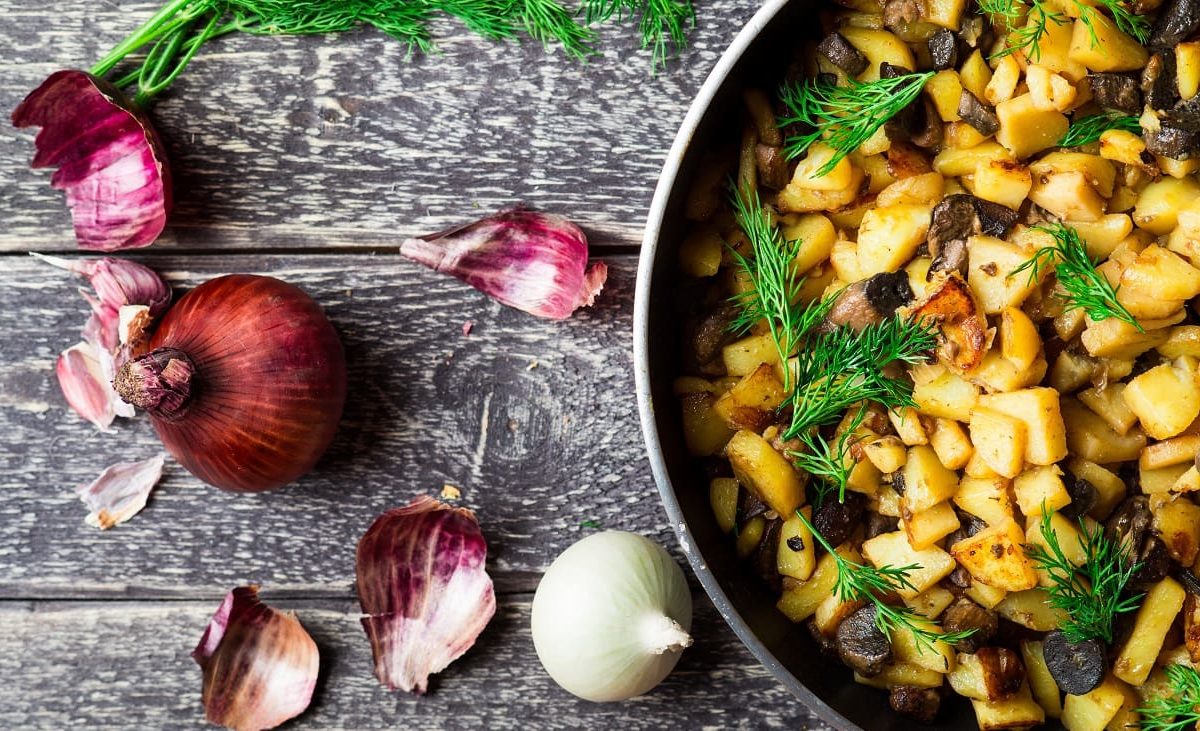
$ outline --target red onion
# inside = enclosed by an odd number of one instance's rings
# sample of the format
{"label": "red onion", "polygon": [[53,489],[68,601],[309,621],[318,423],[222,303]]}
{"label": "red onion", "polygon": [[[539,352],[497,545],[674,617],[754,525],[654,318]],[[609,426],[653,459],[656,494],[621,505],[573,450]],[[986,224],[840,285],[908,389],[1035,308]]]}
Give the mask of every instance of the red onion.
{"label": "red onion", "polygon": [[256,731],[273,728],[300,714],[309,706],[319,672],[319,651],[312,638],[292,614],[277,611],[258,600],[256,586],[233,588],[213,616],[192,656],[203,672],[202,699],[209,722],[240,731]]}
{"label": "red onion", "polygon": [[588,266],[588,242],[585,234],[578,226],[563,217],[515,207],[475,222],[443,232],[403,241],[401,254],[439,272],[451,274],[504,304],[548,319],[565,319],[579,307],[591,305],[606,281],[607,267],[602,261]]}
{"label": "red onion", "polygon": [[472,511],[453,507],[422,495],[403,508],[393,509],[379,516],[360,540],[356,554],[357,591],[364,615],[362,623],[372,646],[377,678],[390,688],[425,693],[430,675],[439,672],[469,649],[494,615],[496,606],[493,584],[485,569],[487,546]]}
{"label": "red onion", "polygon": [[124,364],[113,385],[124,400],[148,412],[165,447],[186,469],[205,482],[230,491],[264,491],[290,483],[311,469],[332,440],[344,406],[346,386],[345,360],[339,337],[317,303],[297,287],[267,276],[229,275],[206,282],[182,297],[165,315],[149,344],[150,351]]}
{"label": "red onion", "polygon": [[108,82],[80,70],[61,70],[51,75],[18,106],[11,118],[16,127],[41,126],[36,139],[37,150],[32,167],[58,166],[51,180],[53,187],[66,191],[78,244],[80,248],[107,251],[148,246],[162,233],[172,202],[170,174],[163,147],[149,119]]}

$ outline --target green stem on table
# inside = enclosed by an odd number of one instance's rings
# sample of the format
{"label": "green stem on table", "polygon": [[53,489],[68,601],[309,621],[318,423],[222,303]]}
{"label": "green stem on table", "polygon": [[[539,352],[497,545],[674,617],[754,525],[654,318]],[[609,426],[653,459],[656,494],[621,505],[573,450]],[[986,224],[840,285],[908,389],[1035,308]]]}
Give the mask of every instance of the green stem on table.
{"label": "green stem on table", "polygon": [[178,22],[176,16],[196,0],[172,0],[141,26],[116,46],[89,71],[93,76],[103,77],[108,73],[128,55],[163,35],[162,26]]}

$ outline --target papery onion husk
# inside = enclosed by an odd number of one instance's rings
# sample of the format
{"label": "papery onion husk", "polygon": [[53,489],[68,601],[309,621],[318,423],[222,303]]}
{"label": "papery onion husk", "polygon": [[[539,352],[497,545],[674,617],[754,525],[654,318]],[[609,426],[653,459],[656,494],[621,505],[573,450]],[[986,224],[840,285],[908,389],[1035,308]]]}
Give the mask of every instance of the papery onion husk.
{"label": "papery onion husk", "polygon": [[53,187],[66,191],[78,245],[84,249],[107,251],[148,246],[162,233],[172,204],[171,178],[162,144],[149,119],[108,82],[79,70],[63,70],[53,73],[16,108],[11,119],[16,127],[41,126],[36,139],[37,152],[31,167],[59,167],[50,180]]}
{"label": "papery onion husk", "polygon": [[471,648],[494,614],[496,606],[493,584],[485,569],[487,546],[473,513],[466,509],[452,507],[426,496],[419,496],[403,508],[393,509],[379,516],[360,540],[356,552],[357,591],[364,615],[362,623],[372,646],[376,677],[389,688],[425,693],[430,675],[441,671]]}
{"label": "papery onion husk", "polygon": [[208,721],[238,731],[256,731],[273,728],[304,712],[310,704],[319,671],[319,653],[315,642],[292,613],[276,611],[260,601],[255,586],[233,588],[213,616],[192,655],[203,672],[202,699]]}
{"label": "papery onion husk", "polygon": [[602,261],[588,265],[588,244],[586,235],[578,226],[564,217],[515,206],[475,222],[446,231],[404,241],[401,246],[401,254],[439,272],[451,274],[504,304],[543,318],[562,319],[570,316],[579,307],[592,305],[606,281],[608,267]]}
{"label": "papery onion husk", "polygon": [[146,504],[151,491],[161,478],[166,457],[161,454],[143,461],[134,463],[123,462],[109,466],[91,483],[79,487],[75,492],[87,505],[90,511],[84,521],[89,525],[106,530],[126,521],[142,510]]}
{"label": "papery onion husk", "polygon": [[114,384],[123,399],[148,412],[167,451],[189,471],[205,482],[230,491],[262,491],[286,485],[312,469],[333,439],[345,402],[346,370],[341,340],[318,304],[298,287],[267,276],[229,275],[206,282],[182,297],[165,315],[147,346],[149,351],[123,365]]}

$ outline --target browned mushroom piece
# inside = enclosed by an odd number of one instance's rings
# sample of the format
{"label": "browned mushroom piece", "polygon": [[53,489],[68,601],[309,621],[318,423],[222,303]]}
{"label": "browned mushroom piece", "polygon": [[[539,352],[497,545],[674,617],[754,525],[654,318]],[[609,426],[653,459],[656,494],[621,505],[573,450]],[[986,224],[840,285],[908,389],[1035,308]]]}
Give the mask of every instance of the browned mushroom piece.
{"label": "browned mushroom piece", "polygon": [[927,94],[922,94],[920,98],[914,105],[919,105],[920,112],[917,116],[916,124],[909,129],[910,140],[917,146],[926,149],[931,149],[941,145],[943,138],[943,122],[931,97]]}
{"label": "browned mushroom piece", "polygon": [[989,346],[987,323],[980,308],[962,276],[956,271],[948,273],[938,272],[931,279],[932,285],[926,299],[909,312],[913,317],[938,325],[938,345],[937,356],[943,363],[958,371],[970,371],[979,365]]}
{"label": "browned mushroom piece", "polygon": [[955,649],[961,652],[973,653],[988,643],[998,630],[998,615],[994,611],[984,608],[968,598],[960,597],[943,612],[941,620],[944,629],[947,633],[972,632],[969,636],[954,645]]}
{"label": "browned mushroom piece", "polygon": [[887,0],[883,8],[883,22],[886,28],[893,31],[902,30],[920,18],[920,6],[916,0]]}
{"label": "browned mushroom piece", "polygon": [[1131,114],[1140,114],[1143,108],[1142,101],[1142,95],[1138,79],[1126,74],[1118,73],[1101,73],[1095,72],[1088,75],[1089,85],[1093,95],[1093,101],[1103,108],[1116,110]]}
{"label": "browned mushroom piece", "polygon": [[1171,108],[1179,98],[1176,59],[1173,53],[1156,53],[1151,57],[1142,71],[1141,88],[1145,104],[1156,110],[1166,110]]}
{"label": "browned mushroom piece", "polygon": [[826,317],[826,327],[847,326],[857,331],[893,315],[900,308],[913,300],[913,293],[904,272],[878,273],[867,280],[862,280],[847,287],[841,292]]}
{"label": "browned mushroom piece", "polygon": [[955,67],[958,62],[958,40],[954,33],[947,29],[941,29],[928,39],[926,43],[934,69],[943,70]]}
{"label": "browned mushroom piece", "polygon": [[983,103],[971,92],[964,88],[961,93],[957,112],[964,121],[985,136],[996,134],[1000,127],[1000,123],[997,115],[992,107]]}
{"label": "browned mushroom piece", "polygon": [[1175,46],[1189,37],[1200,27],[1200,0],[1169,0],[1157,19],[1147,44],[1150,48],[1173,51]]}
{"label": "browned mushroom piece", "polygon": [[849,540],[855,528],[860,524],[862,516],[866,508],[866,498],[858,492],[846,492],[844,503],[833,497],[824,501],[814,510],[812,518],[813,526],[831,545],[837,546]]}
{"label": "browned mushroom piece", "polygon": [[758,575],[771,590],[778,592],[781,588],[781,578],[777,568],[777,560],[782,524],[782,519],[777,518],[767,521],[762,538],[753,556],[752,561],[755,571]]}
{"label": "browned mushroom piece", "polygon": [[982,647],[975,653],[982,669],[986,694],[990,700],[1000,700],[1008,697],[1020,690],[1026,678],[1026,670],[1018,653],[1006,647]]}
{"label": "browned mushroom piece", "polygon": [[1157,128],[1152,124],[1142,129],[1147,151],[1177,160],[1189,160],[1200,156],[1200,98],[1194,97],[1180,102],[1168,110],[1157,114]]}
{"label": "browned mushroom piece", "polygon": [[956,271],[965,275],[967,266],[967,241],[970,236],[981,234],[1004,237],[1015,223],[1019,214],[1005,206],[977,198],[968,194],[955,194],[944,199],[933,209],[927,241],[929,252],[933,259],[926,279],[931,282],[936,273]]}
{"label": "browned mushroom piece", "polygon": [[782,148],[759,143],[755,148],[757,170],[760,184],[765,187],[775,190],[782,190],[789,183],[787,164],[787,160]]}
{"label": "browned mushroom piece", "polygon": [[922,688],[910,686],[893,686],[889,692],[889,704],[892,710],[899,714],[923,723],[932,723],[936,718],[940,709],[941,694],[937,688]]}
{"label": "browned mushroom piece", "polygon": [[886,635],[881,632],[876,623],[876,608],[872,603],[856,611],[840,623],[837,629],[836,638],[838,654],[843,663],[861,675],[868,677],[878,675],[892,658],[892,646]]}
{"label": "browned mushroom piece", "polygon": [[857,76],[867,69],[869,65],[867,57],[838,32],[828,34],[817,46],[816,51],[850,76]]}

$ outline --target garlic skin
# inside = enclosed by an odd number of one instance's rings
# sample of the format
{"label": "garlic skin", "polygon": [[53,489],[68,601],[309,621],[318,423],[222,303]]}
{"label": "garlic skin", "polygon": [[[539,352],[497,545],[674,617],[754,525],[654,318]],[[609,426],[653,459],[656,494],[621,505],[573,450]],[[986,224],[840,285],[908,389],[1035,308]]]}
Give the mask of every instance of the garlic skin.
{"label": "garlic skin", "polygon": [[113,432],[112,423],[116,416],[132,417],[134,413],[132,407],[120,400],[110,383],[112,370],[111,364],[112,358],[107,352],[99,351],[88,342],[80,342],[64,351],[58,356],[55,369],[60,388],[68,404],[78,415],[95,425],[102,432]]}
{"label": "garlic skin", "polygon": [[544,668],[559,685],[576,696],[596,702],[620,701],[644,694],[660,683],[673,669],[683,650],[691,644],[692,601],[683,571],[661,546],[639,535],[618,531],[608,531],[588,536],[571,546],[552,563],[540,582],[533,601],[531,627],[535,649]]}
{"label": "garlic skin", "polygon": [[273,728],[304,712],[310,704],[319,671],[319,652],[311,637],[292,613],[277,611],[258,600],[256,585],[232,589],[213,616],[192,655],[203,672],[202,699],[208,721],[238,731],[257,731]]}
{"label": "garlic skin", "polygon": [[427,691],[429,675],[440,672],[470,649],[494,615],[496,606],[493,584],[485,569],[487,546],[473,513],[421,495],[405,506],[380,514],[359,542],[356,553],[356,588],[365,617],[360,620],[371,643],[377,678],[388,687],[422,694]]}
{"label": "garlic skin", "polygon": [[105,530],[126,521],[144,508],[150,493],[161,478],[165,460],[164,454],[143,461],[131,463],[125,462],[109,466],[92,482],[77,488],[76,493],[91,511],[84,521],[89,525]]}
{"label": "garlic skin", "polygon": [[607,265],[602,262],[588,263],[588,244],[586,235],[577,225],[563,217],[515,206],[475,222],[446,231],[403,241],[400,254],[439,272],[451,274],[505,305],[548,319],[566,319],[579,307],[591,306],[607,280]]}

